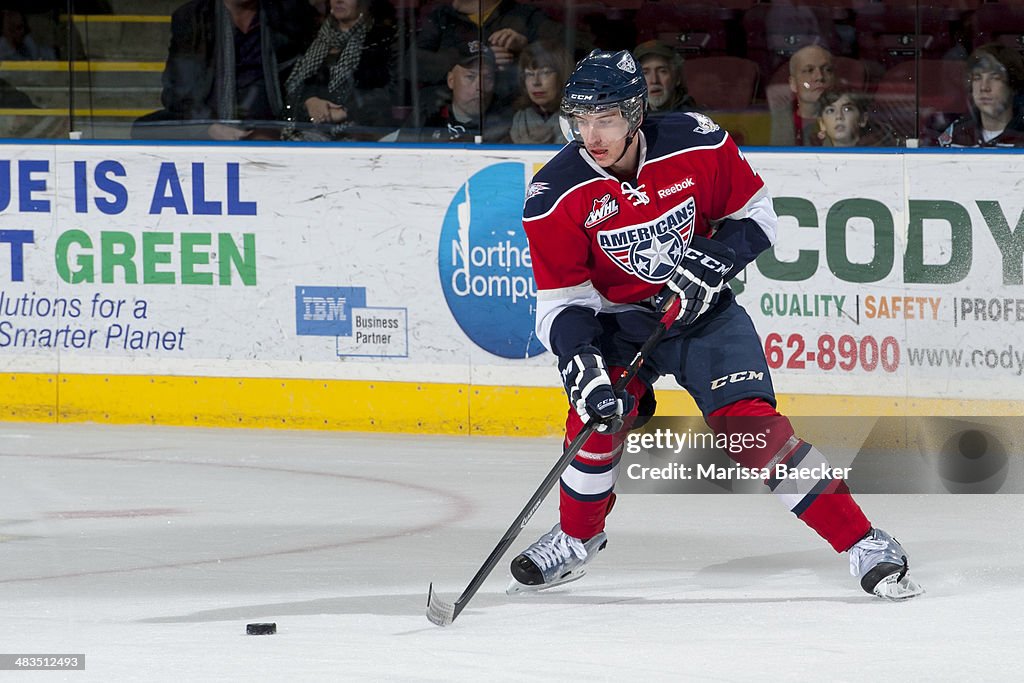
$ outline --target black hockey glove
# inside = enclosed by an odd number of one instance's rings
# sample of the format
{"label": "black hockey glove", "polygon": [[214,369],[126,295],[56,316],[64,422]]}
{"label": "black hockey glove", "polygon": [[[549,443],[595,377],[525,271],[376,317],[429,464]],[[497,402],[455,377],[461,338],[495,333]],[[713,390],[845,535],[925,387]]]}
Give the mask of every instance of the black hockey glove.
{"label": "black hockey glove", "polygon": [[623,416],[632,410],[632,397],[626,392],[615,394],[604,360],[599,351],[591,346],[585,346],[575,356],[559,359],[559,368],[570,404],[576,411],[585,425],[593,419],[597,424],[596,431],[603,433],[616,433],[623,427]]}
{"label": "black hockey glove", "polygon": [[720,242],[695,235],[682,260],[666,284],[669,288],[678,293],[682,303],[677,319],[685,325],[693,323],[716,304],[724,285],[725,277],[733,267],[735,253],[732,248]]}

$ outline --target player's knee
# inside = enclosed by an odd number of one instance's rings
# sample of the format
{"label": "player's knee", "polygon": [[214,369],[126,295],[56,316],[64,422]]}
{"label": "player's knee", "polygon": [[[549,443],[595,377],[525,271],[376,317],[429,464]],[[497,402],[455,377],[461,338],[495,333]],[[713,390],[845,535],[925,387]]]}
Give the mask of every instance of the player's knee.
{"label": "player's knee", "polygon": [[795,435],[789,420],[764,399],[754,398],[738,401],[718,409],[707,416],[708,425],[717,433],[726,435],[729,443],[744,444],[741,452],[730,451],[731,457],[744,466],[754,468],[762,468],[786,453],[794,447]]}

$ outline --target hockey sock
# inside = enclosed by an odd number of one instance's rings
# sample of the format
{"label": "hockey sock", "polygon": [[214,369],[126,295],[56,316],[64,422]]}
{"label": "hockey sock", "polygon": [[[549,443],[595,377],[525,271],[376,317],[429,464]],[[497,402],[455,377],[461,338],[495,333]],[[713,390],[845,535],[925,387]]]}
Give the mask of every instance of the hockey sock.
{"label": "hockey sock", "polygon": [[838,552],[844,552],[871,529],[870,523],[850,493],[845,481],[825,474],[819,478],[792,478],[775,475],[791,468],[826,473],[832,470],[822,453],[812,445],[795,436],[790,421],[762,399],[745,399],[714,411],[708,417],[708,423],[716,433],[764,435],[763,447],[756,446],[730,455],[740,466],[769,470],[770,476],[764,481],[780,501],[800,519],[823,538]]}
{"label": "hockey sock", "polygon": [[[614,502],[613,488],[617,477],[624,440],[632,419],[626,419],[626,427],[614,434],[593,433],[562,475],[560,481],[560,518],[562,530],[568,535],[581,539],[587,539],[604,530],[606,517]],[[575,410],[570,409],[566,424],[566,445],[583,429],[583,423]],[[626,388],[634,396],[633,409],[628,416],[635,419],[640,398],[646,390],[646,386],[635,377]],[[608,374],[616,378],[623,368],[611,367]]]}

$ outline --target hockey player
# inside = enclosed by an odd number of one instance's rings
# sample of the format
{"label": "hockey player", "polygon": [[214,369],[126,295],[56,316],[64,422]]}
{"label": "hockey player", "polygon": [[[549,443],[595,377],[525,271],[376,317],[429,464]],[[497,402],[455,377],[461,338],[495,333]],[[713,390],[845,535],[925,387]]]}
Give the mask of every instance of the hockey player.
{"label": "hockey player", "polygon": [[[764,353],[751,320],[725,283],[775,242],[777,218],[765,187],[728,134],[702,113],[677,113],[645,123],[648,88],[631,53],[594,51],[576,65],[565,87],[561,110],[573,140],[536,174],[527,192],[524,219],[538,291],[536,329],[541,341],[555,354],[570,404],[566,426],[567,443],[590,421],[597,422],[596,430],[560,478],[560,522],[512,561],[510,593],[547,588],[580,578],[587,564],[606,545],[605,520],[615,500],[613,489],[626,430],[654,413],[652,384],[661,375],[671,375],[691,394],[710,427],[718,433],[749,432],[754,423],[767,445],[729,455],[742,466],[761,469],[783,465],[829,469],[822,453],[796,436],[787,418],[779,413]],[[896,601],[924,592],[908,575],[907,555],[895,538],[871,525],[842,480],[827,478],[815,481],[766,480],[783,504],[839,552],[848,552],[852,571],[866,592]],[[676,322],[620,396],[614,394],[612,383],[655,327],[654,301],[667,285],[684,301]],[[734,373],[749,378],[739,382],[715,382]]]}

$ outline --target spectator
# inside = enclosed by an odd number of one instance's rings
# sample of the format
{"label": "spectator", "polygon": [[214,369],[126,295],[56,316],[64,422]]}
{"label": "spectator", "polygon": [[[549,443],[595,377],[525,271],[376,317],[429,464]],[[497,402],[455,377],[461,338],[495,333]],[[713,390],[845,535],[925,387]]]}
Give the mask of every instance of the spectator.
{"label": "spectator", "polygon": [[1024,87],[1024,60],[1016,50],[1007,46],[992,43],[977,48],[968,60],[969,100],[969,112],[950,125],[939,137],[940,146],[967,147],[1024,147],[1024,108],[1022,104],[1022,91]]}
{"label": "spectator", "polygon": [[371,0],[329,0],[330,12],[309,49],[298,61],[286,83],[287,98],[296,122],[309,123],[316,128],[291,126],[286,131],[285,137],[305,139],[342,139],[352,126],[378,126],[389,122],[397,69],[395,43],[396,36],[394,10],[390,3]]}
{"label": "spectator", "polygon": [[558,43],[539,42],[528,45],[521,54],[519,64],[521,93],[516,103],[517,110],[513,117],[510,134],[512,142],[518,144],[566,144],[568,140],[561,126],[560,108],[564,84],[572,70],[573,64],[567,50]]}
{"label": "spectator", "polygon": [[418,79],[422,85],[440,84],[445,81],[449,66],[459,50],[460,45],[483,38],[493,51],[497,68],[496,98],[504,104],[510,104],[516,95],[518,81],[515,66],[520,54],[527,44],[542,40],[556,42],[560,40],[562,29],[538,7],[513,0],[451,0],[450,4],[439,5],[429,13],[417,37],[417,58]]}
{"label": "spectator", "polygon": [[284,118],[284,80],[301,51],[309,44],[314,26],[313,10],[307,0],[191,0],[173,12],[169,53],[163,76],[162,102],[165,109],[140,119],[133,130],[133,137],[166,137],[169,131],[166,126],[151,127],[146,124],[186,123],[192,121],[195,125],[181,125],[171,136],[228,140],[277,138]]}
{"label": "spectator", "polygon": [[510,122],[506,109],[494,101],[496,62],[494,53],[487,45],[481,45],[479,41],[472,41],[461,46],[447,74],[446,82],[451,94],[451,101],[425,117],[423,128],[419,128],[411,121],[394,135],[385,136],[384,141],[426,141],[472,143],[480,135],[483,142],[498,143],[508,141]]}
{"label": "spectator", "polygon": [[30,33],[26,18],[22,11],[6,9],[0,12],[0,22],[2,22],[2,35],[0,35],[0,61],[51,61],[56,59],[56,52],[50,47],[38,44]]}
{"label": "spectator", "polygon": [[783,84],[773,84],[766,87],[766,95],[771,113],[771,145],[816,145],[819,141],[817,135],[818,100],[823,92],[834,84],[833,59],[829,51],[817,45],[808,45],[795,52],[789,60],[788,88]]}
{"label": "spectator", "polygon": [[641,65],[648,89],[649,115],[655,115],[678,111],[696,111],[696,104],[692,96],[688,94],[683,71],[683,58],[666,44],[656,40],[650,40],[638,45],[633,53],[636,60]]}
{"label": "spectator", "polygon": [[832,89],[824,92],[820,97],[818,103],[818,136],[823,146],[843,147],[864,146],[897,146],[897,139],[891,128],[873,120],[867,96],[862,93],[840,89]]}

